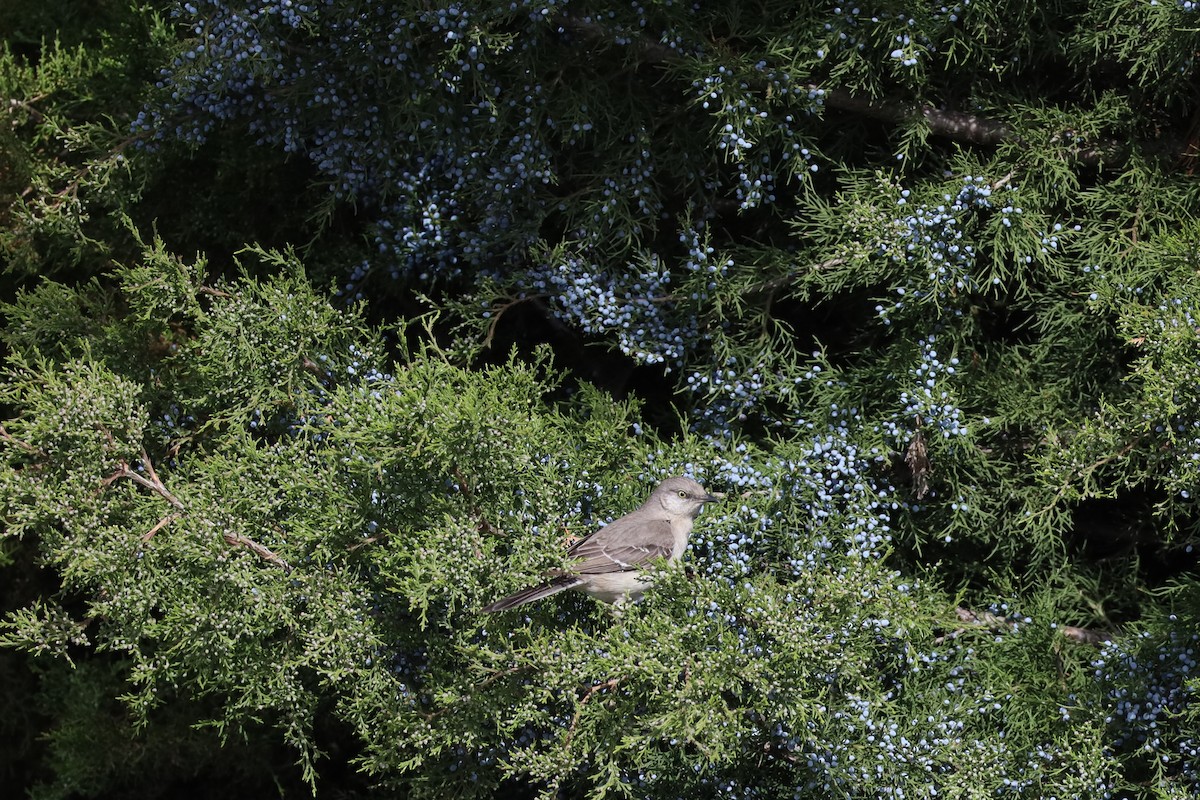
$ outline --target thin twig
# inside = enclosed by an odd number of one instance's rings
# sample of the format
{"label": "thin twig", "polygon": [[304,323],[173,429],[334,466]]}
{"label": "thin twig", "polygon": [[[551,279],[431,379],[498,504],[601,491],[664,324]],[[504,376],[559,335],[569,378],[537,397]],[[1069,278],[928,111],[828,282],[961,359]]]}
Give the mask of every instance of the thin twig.
{"label": "thin twig", "polygon": [[177,512],[172,512],[163,517],[161,520],[146,533],[139,538],[144,543],[149,542],[159,530],[176,520],[182,516]]}
{"label": "thin twig", "polygon": [[292,569],[287,561],[266,547],[241,534],[230,532],[224,532],[223,537],[226,542],[232,546],[246,548],[264,560],[279,566],[289,573]]}
{"label": "thin twig", "polygon": [[126,461],[121,462],[118,471],[104,481],[102,485],[107,485],[122,477],[127,478],[158,494],[179,511],[183,511],[184,507],[181,501],[168,490],[156,473],[146,451],[143,449],[141,455],[141,461],[150,477],[147,477],[133,470]]}
{"label": "thin twig", "polygon": [[799,270],[791,271],[787,274],[754,284],[747,289],[743,294],[750,295],[774,294],[778,290],[787,286],[803,275],[817,272],[821,272],[844,265],[848,259],[841,257],[834,257],[818,263],[809,265]]}
{"label": "thin twig", "polygon": [[549,296],[544,294],[534,294],[521,297],[509,298],[509,301],[496,309],[489,325],[487,333],[482,344],[482,349],[487,349],[491,347],[500,318],[508,310],[522,303],[539,299]]}
{"label": "thin twig", "polygon": [[[170,514],[164,518],[147,533],[140,537],[143,542],[147,541],[163,527],[181,516],[185,509],[183,503],[168,490],[154,469],[148,454],[143,448],[141,461],[149,477],[132,469],[126,461],[121,461],[118,470],[101,481],[101,491],[119,479],[126,478],[154,492],[171,504],[179,513]],[[229,545],[250,550],[261,558],[290,572],[292,568],[283,558],[266,547],[239,533],[225,532],[222,537]]]}
{"label": "thin twig", "polygon": [[620,682],[621,678],[612,678],[607,681],[593,685],[587,688],[577,707],[567,731],[563,743],[564,748],[569,746],[575,733],[584,707],[596,693],[602,690],[615,688]]}
{"label": "thin twig", "polygon": [[48,455],[39,448],[21,440],[17,439],[10,434],[2,424],[0,424],[0,440],[10,444],[30,454],[44,458]]}

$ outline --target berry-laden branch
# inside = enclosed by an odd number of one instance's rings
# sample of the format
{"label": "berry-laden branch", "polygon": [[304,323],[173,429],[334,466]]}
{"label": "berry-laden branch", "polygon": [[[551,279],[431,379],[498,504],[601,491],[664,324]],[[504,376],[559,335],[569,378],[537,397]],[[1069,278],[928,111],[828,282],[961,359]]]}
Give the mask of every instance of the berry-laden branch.
{"label": "berry-laden branch", "polygon": [[[993,119],[927,104],[892,98],[871,98],[838,88],[829,88],[813,83],[803,87],[811,93],[818,93],[826,107],[898,124],[924,118],[931,134],[979,146],[994,146],[1005,143],[1021,144],[1022,140],[1008,125]],[[1115,160],[1131,149],[1131,143],[1114,139],[1105,139],[1075,150],[1072,160],[1081,166],[1094,166]],[[685,56],[669,46],[642,37],[630,42],[646,64],[677,64],[684,62]],[[613,33],[600,23],[563,15],[558,18],[558,26],[596,44],[611,43],[614,38]],[[1163,155],[1186,155],[1187,143],[1164,139],[1145,144],[1148,149]],[[1055,137],[1055,142],[1072,138],[1069,131]]]}
{"label": "berry-laden branch", "polygon": [[622,678],[612,678],[606,681],[592,685],[586,689],[576,709],[564,738],[563,744],[564,748],[568,747],[574,736],[584,707],[592,698],[596,694],[601,691],[615,689],[619,684]]}
{"label": "berry-laden branch", "polygon": [[[994,631],[1014,627],[1017,623],[1009,619],[990,612],[978,612],[958,606],[956,616],[965,625],[935,639],[934,644],[940,644],[964,634],[972,626]],[[1071,626],[1058,626],[1058,630],[1068,639],[1080,644],[1099,645],[1111,640],[1112,636],[1105,632]]]}
{"label": "berry-laden branch", "polygon": [[[121,461],[116,471],[101,481],[101,491],[120,479],[125,478],[157,494],[175,508],[176,512],[169,513],[147,532],[140,537],[142,542],[147,542],[164,527],[183,516],[185,509],[184,505],[174,494],[169,491],[155,470],[151,460],[143,448],[140,460],[147,474],[143,475],[131,468],[127,461]],[[224,539],[230,546],[248,549],[267,562],[274,564],[290,572],[291,568],[287,561],[265,546],[239,533],[227,531],[222,534]]]}

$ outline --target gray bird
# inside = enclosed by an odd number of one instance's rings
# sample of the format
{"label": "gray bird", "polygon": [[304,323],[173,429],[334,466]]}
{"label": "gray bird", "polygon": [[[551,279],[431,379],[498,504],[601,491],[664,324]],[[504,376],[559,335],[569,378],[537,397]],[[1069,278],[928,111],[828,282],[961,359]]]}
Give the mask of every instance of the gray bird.
{"label": "gray bird", "polygon": [[567,555],[576,561],[571,570],[552,570],[552,579],[486,605],[481,612],[489,613],[505,610],[549,596],[568,589],[583,591],[600,600],[620,606],[630,601],[638,601],[653,582],[641,570],[660,558],[677,562],[686,548],[694,520],[705,503],[719,500],[721,496],[710,494],[698,482],[686,477],[672,477],[661,482],[639,509],[618,519],[571,546]]}

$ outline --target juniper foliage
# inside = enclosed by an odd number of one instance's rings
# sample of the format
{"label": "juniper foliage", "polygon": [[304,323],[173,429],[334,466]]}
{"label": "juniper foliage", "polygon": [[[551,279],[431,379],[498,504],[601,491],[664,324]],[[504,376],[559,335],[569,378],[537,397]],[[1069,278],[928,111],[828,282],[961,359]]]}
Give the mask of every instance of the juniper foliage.
{"label": "juniper foliage", "polygon": [[[120,269],[117,297],[93,283],[75,290],[48,283],[8,307],[10,353],[4,401],[16,412],[4,426],[7,535],[61,577],[61,590],[8,616],[2,642],[43,657],[102,659],[128,683],[122,700],[136,727],[201,725],[227,742],[268,732],[294,747],[303,778],[317,786],[322,759],[313,733],[327,715],[351,730],[362,745],[360,767],[383,783],[417,795],[487,795],[517,776],[549,796],[559,791],[674,793],[858,794],[871,785],[918,793],[999,790],[1009,783],[1044,796],[1104,792],[1115,781],[1086,650],[1067,646],[1048,623],[1005,611],[960,629],[945,591],[890,568],[884,557],[895,492],[864,477],[886,454],[857,446],[858,430],[836,423],[768,451],[747,443],[722,449],[697,436],[671,442],[633,433],[638,409],[591,390],[547,404],[556,377],[534,364],[465,372],[431,350],[389,367],[378,334],[313,293],[286,254],[258,252],[281,267],[276,278],[204,284],[204,262],[184,263],[152,242],[142,263]],[[650,601],[619,620],[581,596],[491,618],[476,613],[481,604],[563,561],[563,542],[629,509],[658,479],[679,471],[737,489],[732,500],[704,517],[692,575],[670,571]],[[76,747],[73,705],[51,743]],[[55,788],[77,788],[67,773]]]}
{"label": "juniper foliage", "polygon": [[[370,784],[414,796],[855,796],[1186,797],[1200,790],[1196,765],[1197,488],[1200,440],[1194,69],[1196,4],[968,2],[917,8],[905,3],[633,4],[194,0],[184,3],[106,3],[62,14],[4,12],[0,182],[9,192],[0,241],[6,271],[4,341],[4,674],[17,676],[1,701],[29,723],[12,731],[4,771],[36,783],[40,796],[167,791],[214,769],[223,781],[351,793]],[[617,620],[585,598],[565,597],[492,618],[474,610],[562,562],[565,543],[632,508],[662,476],[687,473],[732,496],[700,518],[684,571],[669,572],[647,602]],[[254,754],[258,771],[229,765],[233,750]],[[122,755],[144,766],[143,778],[114,765]]]}

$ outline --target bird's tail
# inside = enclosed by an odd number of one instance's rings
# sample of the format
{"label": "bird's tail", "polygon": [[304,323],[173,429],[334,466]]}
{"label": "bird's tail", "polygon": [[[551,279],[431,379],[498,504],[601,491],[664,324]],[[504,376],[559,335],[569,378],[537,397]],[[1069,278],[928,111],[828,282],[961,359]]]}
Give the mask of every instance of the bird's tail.
{"label": "bird's tail", "polygon": [[542,584],[528,588],[494,602],[482,608],[481,613],[491,613],[510,609],[557,593],[577,586],[584,581],[577,575],[564,575],[552,579]]}

